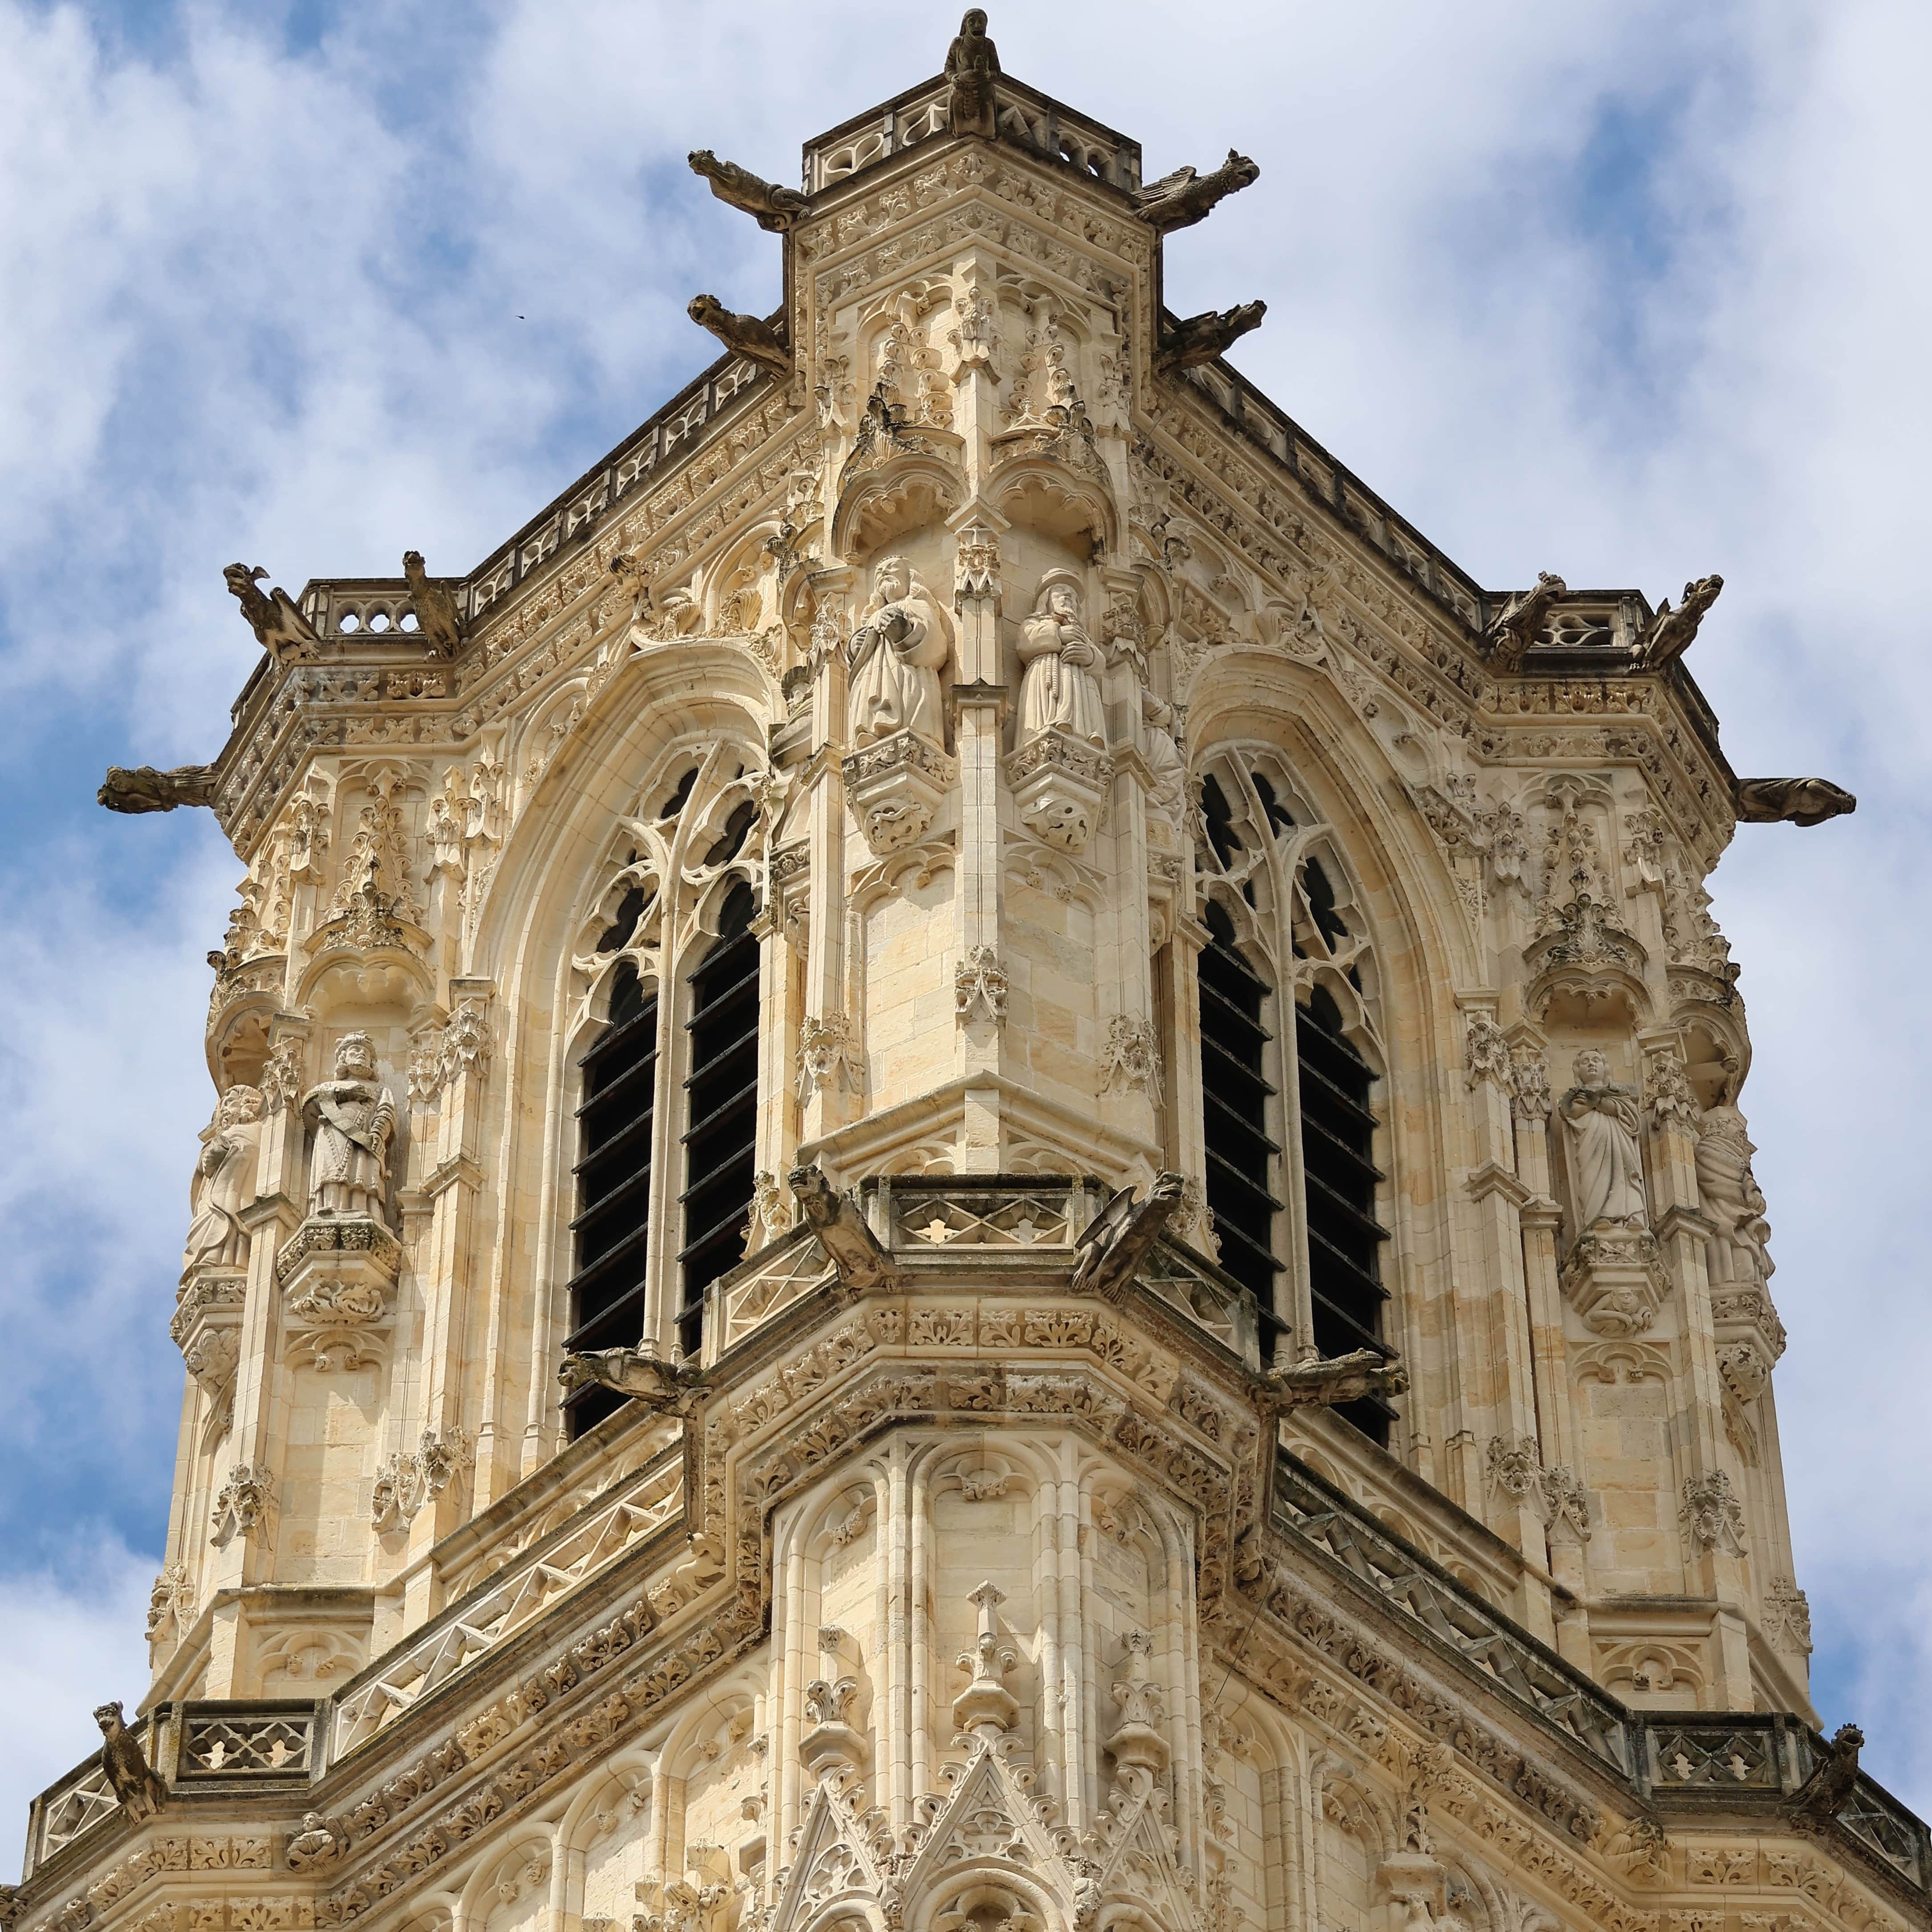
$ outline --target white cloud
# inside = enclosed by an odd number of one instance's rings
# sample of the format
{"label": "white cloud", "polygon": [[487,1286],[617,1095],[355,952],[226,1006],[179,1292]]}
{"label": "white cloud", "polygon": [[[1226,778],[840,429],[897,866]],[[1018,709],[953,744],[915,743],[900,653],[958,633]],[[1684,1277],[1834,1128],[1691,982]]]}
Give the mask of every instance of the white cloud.
{"label": "white cloud", "polygon": [[[1932,1086],[1915,968],[1927,934],[1927,649],[1917,598],[1932,291],[1919,207],[1932,140],[1917,97],[1932,18],[1901,0],[1706,4],[1222,5],[1179,26],[1171,8],[1074,1],[993,20],[1008,70],[1142,139],[1154,172],[1239,145],[1263,163],[1260,183],[1169,244],[1168,301],[1183,312],[1264,295],[1270,317],[1234,359],[1369,482],[1486,582],[1639,583],[1657,596],[1713,568],[1728,585],[1693,658],[1741,770],[1825,772],[1860,791],[1860,815],[1811,832],[1747,827],[1717,876],[1718,910],[1743,962],[1759,1059],[1747,1093],[1793,1345],[1778,1377],[1797,1555],[1842,1710],[1866,1722],[1872,1766],[1921,1810],[1932,1808],[1932,1760],[1916,1715],[1932,1708],[1932,1508],[1922,1483],[1932,1308],[1914,1244],[1925,1197],[1919,1095]],[[344,4],[313,47],[280,44],[272,11],[192,0],[152,56],[106,40],[99,15],[0,0],[0,759],[9,776],[0,1002],[34,1017],[0,1061],[9,1118],[33,1125],[0,1172],[0,1232],[16,1258],[4,1340],[36,1366],[0,1444],[49,1454],[75,1353],[63,1295],[142,1398],[127,1422],[166,1468],[175,1364],[158,1336],[194,1127],[206,1113],[194,1024],[231,868],[207,822],[105,821],[88,796],[106,759],[208,756],[256,650],[219,583],[230,558],[266,563],[292,590],[306,574],[388,570],[412,543],[451,569],[475,562],[710,358],[682,305],[699,286],[754,308],[776,301],[778,250],[682,172],[692,146],[790,180],[796,142],[936,70],[952,22],[827,2],[733,16],[693,4],[561,0],[468,9]],[[91,1688],[51,1727],[83,1749]],[[79,1228],[87,1266],[64,1266],[61,1231]]]}
{"label": "white cloud", "polygon": [[68,1563],[0,1578],[0,1705],[9,1714],[9,1747],[0,1756],[0,1868],[17,1869],[16,1853],[23,1848],[30,1801],[100,1744],[88,1713],[101,1702],[121,1700],[130,1715],[147,1686],[146,1612],[154,1573],[152,1562],[131,1553],[111,1533],[94,1528],[76,1534]]}

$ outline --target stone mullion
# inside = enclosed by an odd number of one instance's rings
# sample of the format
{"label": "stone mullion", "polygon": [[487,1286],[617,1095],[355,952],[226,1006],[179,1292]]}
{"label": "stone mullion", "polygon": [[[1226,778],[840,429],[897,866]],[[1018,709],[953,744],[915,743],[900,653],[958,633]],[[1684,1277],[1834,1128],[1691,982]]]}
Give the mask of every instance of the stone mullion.
{"label": "stone mullion", "polygon": [[888,1594],[886,1630],[890,1736],[887,1741],[888,1802],[895,1835],[902,1833],[910,1822],[913,1792],[910,1784],[910,1735],[911,1698],[910,1612],[916,1582],[909,1570],[909,1506],[906,1438],[902,1433],[892,1438],[889,1448],[884,1502],[878,1517]]}
{"label": "stone mullion", "polygon": [[1184,870],[1178,886],[1168,948],[1168,1090],[1166,1097],[1166,1157],[1171,1167],[1192,1180],[1202,1192],[1201,1229],[1184,1231],[1198,1244],[1205,1241],[1211,1222],[1208,1220],[1198,959],[1200,950],[1209,940],[1208,928],[1184,907],[1189,874]]}
{"label": "stone mullion", "polygon": [[[544,1115],[535,1264],[531,1275],[531,1346],[527,1372],[521,1474],[527,1478],[561,1445],[562,1419],[554,1381],[568,1322],[567,1285],[573,1262],[573,1241],[567,1230],[575,1210],[575,1184],[571,1171],[578,1156],[578,1134],[574,1111],[580,1093],[573,1065],[576,1041],[562,1031],[554,1034],[544,1066]],[[553,1012],[568,1011],[569,974],[567,956],[559,959],[551,993]],[[507,1157],[511,1137],[506,1124],[503,1154]],[[506,1123],[514,1112],[506,1106]]]}
{"label": "stone mullion", "polygon": [[[475,1467],[472,1476],[472,1508],[476,1514],[488,1508],[516,1480],[509,1462],[509,1442],[506,1421],[517,1390],[511,1376],[517,1335],[512,1275],[505,1262],[514,1248],[510,1232],[516,1191],[512,1180],[521,1151],[518,1130],[520,1112],[506,1102],[497,1110],[501,1124],[496,1151],[495,1188],[485,1276],[481,1285],[488,1310],[478,1385]],[[506,1089],[522,1065],[524,1004],[512,998],[506,1005],[506,1038],[500,1051]],[[549,1312],[532,1300],[527,1313],[533,1336],[546,1332]],[[546,1379],[539,1370],[548,1363],[548,1349],[542,1364],[533,1366],[532,1372],[539,1384]],[[546,1164],[545,1181],[556,1185],[554,1162]]]}
{"label": "stone mullion", "polygon": [[[808,1030],[828,1027],[845,1034],[845,1051],[859,1066],[864,1064],[864,1042],[846,1032],[853,1022],[847,1010],[846,909],[844,837],[847,813],[842,757],[849,744],[847,664],[842,638],[820,658],[814,682],[811,756],[802,775],[807,793],[808,866],[811,886],[805,968],[804,1018]],[[846,1122],[855,1110],[850,1064],[822,1082],[802,1081],[800,1139],[812,1142]],[[847,614],[857,574],[854,568],[842,566],[820,572],[814,583],[820,598]]]}
{"label": "stone mullion", "polygon": [[806,1618],[804,1612],[806,1557],[796,1517],[794,1519],[785,1553],[781,1601],[782,1621],[775,1620],[773,1644],[781,1661],[773,1700],[777,1730],[774,1789],[769,1802],[767,1862],[775,1868],[800,1824],[801,1816],[800,1743],[802,1735],[802,1689],[809,1675],[805,1666]]}
{"label": "stone mullion", "polygon": [[910,1492],[910,1600],[908,1609],[910,1658],[910,1738],[911,1791],[915,1801],[934,1789],[931,1763],[931,1728],[937,1664],[932,1606],[934,1594],[934,1544],[931,1516],[931,1473],[934,1458],[929,1454],[920,1459]]}
{"label": "stone mullion", "polygon": [[[796,1051],[794,986],[798,969],[794,950],[777,923],[775,905],[767,903],[758,932],[760,944],[759,1036],[758,1044],[758,1087],[754,1173],[770,1176],[781,1189],[792,1162],[794,1123],[793,1062]],[[754,1225],[751,1238],[754,1250],[776,1231]]]}
{"label": "stone mullion", "polygon": [[1077,1445],[1070,1442],[1060,1445],[1061,1475],[1058,1482],[1060,1544],[1057,1581],[1060,1643],[1055,1675],[1048,1679],[1048,1722],[1054,1731],[1061,1806],[1070,1829],[1084,1829],[1089,1810],[1085,1767],[1082,1655],[1091,1646],[1085,1616],[1092,1590],[1091,1532],[1083,1548],[1082,1487],[1078,1475]]}

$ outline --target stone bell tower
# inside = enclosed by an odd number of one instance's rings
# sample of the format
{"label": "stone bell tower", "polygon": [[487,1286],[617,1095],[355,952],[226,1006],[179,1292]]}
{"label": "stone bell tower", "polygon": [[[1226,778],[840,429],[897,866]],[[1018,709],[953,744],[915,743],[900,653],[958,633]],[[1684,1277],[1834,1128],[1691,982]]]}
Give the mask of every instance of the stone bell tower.
{"label": "stone bell tower", "polygon": [[1004,74],[976,13],[936,76],[807,144],[797,190],[699,152],[693,170],[778,239],[785,300],[764,319],[691,303],[724,356],[473,571],[264,590],[249,566],[226,574],[262,652],[212,766],[110,771],[102,802],[125,812],[208,806],[246,868],[207,1015],[214,1113],[198,1151],[175,1333],[188,1368],[148,1694],[33,1810],[26,1874],[0,1922],[60,1932],[345,1926],[462,1932],[1743,1932],[1925,1924],[1932,1856],[1925,1827],[1858,1770],[1856,1731],[1816,1732],[1780,1476],[1768,1232],[1740,1100],[1751,1046],[1703,882],[1741,820],[1816,824],[1853,803],[1821,779],[1738,780],[1683,660],[1720,580],[1656,608],[1637,590],[1484,590],[1220,359],[1262,303],[1179,320],[1162,302],[1163,248],[1258,172],[1244,158],[1144,182],[1138,146]]}

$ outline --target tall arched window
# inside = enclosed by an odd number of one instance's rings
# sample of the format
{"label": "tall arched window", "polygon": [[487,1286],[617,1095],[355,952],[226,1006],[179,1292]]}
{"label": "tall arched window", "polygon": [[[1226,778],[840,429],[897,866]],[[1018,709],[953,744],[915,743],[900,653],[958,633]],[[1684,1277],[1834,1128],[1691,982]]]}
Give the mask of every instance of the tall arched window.
{"label": "tall arched window", "polygon": [[[1370,1013],[1371,955],[1342,872],[1316,856],[1318,846],[1336,859],[1332,836],[1299,798],[1277,758],[1261,752],[1220,754],[1202,776],[1200,868],[1211,881],[1204,914],[1209,938],[1197,958],[1206,1190],[1222,1266],[1253,1294],[1263,1316],[1264,1354],[1271,1347],[1278,1278],[1302,1264],[1292,1304],[1321,1355],[1338,1356],[1366,1346],[1386,1354],[1379,1249],[1388,1236],[1376,1220],[1377,1190],[1384,1178],[1374,1165],[1374,1068],[1356,1041],[1376,1036]],[[1379,1399],[1352,1404],[1337,1412],[1384,1447],[1394,1411]],[[1305,1251],[1294,1256],[1288,1203],[1299,1192]],[[1281,1036],[1292,1014],[1293,1051]]]}
{"label": "tall arched window", "polygon": [[[578,1109],[580,1157],[575,1166],[579,1211],[573,1222],[577,1268],[570,1283],[571,1330],[566,1346],[578,1352],[638,1345],[643,1336],[657,1062],[657,997],[642,989],[635,968],[628,960],[620,966],[612,986],[609,1019],[602,1033],[580,1061],[582,1101]],[[569,1432],[574,1437],[622,1404],[622,1396],[594,1384],[577,1390],[566,1401]]]}
{"label": "tall arched window", "polygon": [[691,988],[686,1088],[686,1185],[682,1196],[684,1241],[678,1256],[682,1285],[678,1323],[680,1346],[687,1354],[696,1354],[701,1343],[704,1290],[742,1257],[744,1229],[754,1195],[760,1003],[760,949],[750,928],[756,904],[748,885],[734,884],[722,909],[719,936],[688,977]]}

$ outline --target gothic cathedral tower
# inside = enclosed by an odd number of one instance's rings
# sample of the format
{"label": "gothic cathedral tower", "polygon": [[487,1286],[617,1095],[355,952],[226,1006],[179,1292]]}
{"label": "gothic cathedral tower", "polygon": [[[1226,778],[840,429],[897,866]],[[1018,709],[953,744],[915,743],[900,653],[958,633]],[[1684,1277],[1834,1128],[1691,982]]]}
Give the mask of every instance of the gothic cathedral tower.
{"label": "gothic cathedral tower", "polygon": [[1244,158],[1144,184],[1138,146],[1008,76],[970,14],[940,76],[806,145],[800,190],[694,154],[712,191],[780,238],[785,300],[765,320],[692,303],[724,357],[468,575],[310,581],[297,598],[227,572],[263,652],[212,766],[110,772],[103,802],[126,812],[208,806],[248,868],[207,1016],[214,1087],[174,1327],[188,1370],[148,1695],[33,1810],[26,1881],[0,1895],[0,1923],[50,1932],[362,1926],[385,1932],[1777,1932],[1798,1926],[1903,1932],[1932,1912],[1927,1829],[1814,1729],[1772,1386],[1782,1338],[1740,1094],[1751,1046],[1703,882],[1741,819],[1816,823],[1853,802],[1821,779],[1737,780],[1682,659],[1719,580],[1656,610],[1635,590],[1485,592],[1220,358],[1262,304],[1180,320],[1162,305],[1163,243],[1258,174]]}

